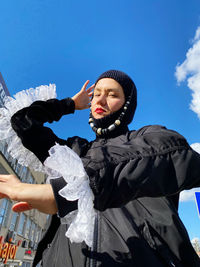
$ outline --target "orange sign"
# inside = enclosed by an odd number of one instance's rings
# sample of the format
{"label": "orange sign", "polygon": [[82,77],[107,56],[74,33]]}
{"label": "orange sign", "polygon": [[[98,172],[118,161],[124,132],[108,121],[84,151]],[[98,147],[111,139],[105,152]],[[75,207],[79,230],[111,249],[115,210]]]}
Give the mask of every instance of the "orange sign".
{"label": "orange sign", "polygon": [[7,260],[10,259],[15,259],[15,257],[18,246],[5,242],[7,243],[4,243],[4,237],[2,236],[0,236],[0,258],[4,259],[3,263],[7,263]]}

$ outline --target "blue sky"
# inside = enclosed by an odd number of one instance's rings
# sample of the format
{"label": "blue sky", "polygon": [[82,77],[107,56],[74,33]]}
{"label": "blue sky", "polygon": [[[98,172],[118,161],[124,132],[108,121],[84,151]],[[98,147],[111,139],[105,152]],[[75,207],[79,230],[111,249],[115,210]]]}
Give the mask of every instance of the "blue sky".
{"label": "blue sky", "polygon": [[[130,129],[137,129],[145,125],[154,124],[161,124],[180,133],[185,136],[190,144],[200,143],[200,124],[198,106],[200,88],[198,83],[188,83],[188,78],[194,77],[193,81],[198,81],[200,70],[199,62],[193,62],[200,57],[198,28],[200,24],[200,7],[199,0],[124,0],[78,1],[68,0],[9,0],[0,2],[0,69],[11,95],[19,91],[44,84],[55,83],[57,87],[58,99],[74,95],[88,78],[93,84],[97,77],[104,71],[110,69],[119,69],[128,73],[134,80],[138,89],[138,106],[134,121],[130,124]],[[56,133],[62,138],[77,135],[93,140],[94,135],[88,125],[88,109],[63,118],[60,122],[50,125]],[[195,202],[191,200],[180,203],[180,214],[189,232],[191,238],[200,237],[200,220],[198,216]],[[189,48],[193,56],[186,56]],[[192,99],[197,104],[190,108]]]}

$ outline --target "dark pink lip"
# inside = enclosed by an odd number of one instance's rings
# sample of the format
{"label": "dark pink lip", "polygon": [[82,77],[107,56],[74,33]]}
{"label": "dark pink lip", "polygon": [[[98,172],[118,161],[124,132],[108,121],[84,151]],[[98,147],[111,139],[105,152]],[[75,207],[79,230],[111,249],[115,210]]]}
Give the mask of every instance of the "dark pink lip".
{"label": "dark pink lip", "polygon": [[98,114],[104,113],[106,111],[101,108],[96,108],[95,112]]}

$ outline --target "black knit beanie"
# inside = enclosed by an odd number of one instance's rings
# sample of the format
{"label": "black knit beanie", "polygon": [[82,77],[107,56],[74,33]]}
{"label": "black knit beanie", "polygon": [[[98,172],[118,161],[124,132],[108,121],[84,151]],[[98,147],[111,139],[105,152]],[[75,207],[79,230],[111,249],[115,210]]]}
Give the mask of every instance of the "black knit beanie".
{"label": "black knit beanie", "polygon": [[[109,78],[113,79],[119,83],[122,87],[124,92],[125,98],[125,103],[123,107],[119,110],[101,119],[94,119],[92,115],[90,113],[90,121],[91,123],[92,120],[92,124],[90,123],[90,124],[94,131],[96,132],[96,128],[100,127],[102,128],[107,127],[109,123],[114,123],[119,115],[120,114],[124,113],[124,108],[128,107],[127,108],[124,115],[120,125],[117,129],[126,126],[131,123],[132,119],[133,119],[137,104],[137,90],[135,85],[131,78],[125,73],[121,71],[117,70],[110,70],[101,74],[96,81],[95,84],[101,79],[105,78]],[[97,127],[92,127],[93,123]],[[105,135],[109,134],[108,133],[107,131]],[[102,131],[101,134],[99,135],[102,135]],[[115,128],[114,131],[116,131]]]}

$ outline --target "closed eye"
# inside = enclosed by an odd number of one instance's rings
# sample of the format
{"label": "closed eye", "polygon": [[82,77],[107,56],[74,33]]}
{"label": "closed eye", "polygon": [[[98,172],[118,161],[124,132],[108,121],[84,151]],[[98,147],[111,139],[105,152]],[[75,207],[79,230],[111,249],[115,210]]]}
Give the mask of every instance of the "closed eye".
{"label": "closed eye", "polygon": [[117,95],[115,94],[109,94],[109,96],[113,97],[117,97]]}

